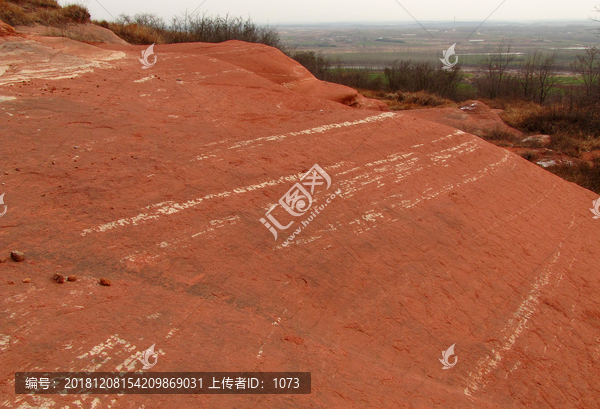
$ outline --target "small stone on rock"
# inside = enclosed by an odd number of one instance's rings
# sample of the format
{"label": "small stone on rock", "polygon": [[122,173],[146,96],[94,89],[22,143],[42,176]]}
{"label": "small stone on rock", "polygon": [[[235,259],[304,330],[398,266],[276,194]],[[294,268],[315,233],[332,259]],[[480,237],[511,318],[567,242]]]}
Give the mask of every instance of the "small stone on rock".
{"label": "small stone on rock", "polygon": [[19,262],[23,261],[25,259],[25,255],[21,252],[17,251],[12,251],[11,253],[11,257],[14,261]]}
{"label": "small stone on rock", "polygon": [[30,278],[26,278],[21,281],[24,283],[30,283],[31,281],[31,279]]}
{"label": "small stone on rock", "polygon": [[73,282],[77,280],[77,277],[75,275],[72,275],[68,276],[67,280],[71,282]]}
{"label": "small stone on rock", "polygon": [[105,278],[101,278],[100,280],[100,284],[104,286],[109,286],[111,285],[111,281],[110,280]]}
{"label": "small stone on rock", "polygon": [[64,283],[65,279],[63,275],[58,273],[55,273],[53,277],[53,280],[57,283],[61,284]]}

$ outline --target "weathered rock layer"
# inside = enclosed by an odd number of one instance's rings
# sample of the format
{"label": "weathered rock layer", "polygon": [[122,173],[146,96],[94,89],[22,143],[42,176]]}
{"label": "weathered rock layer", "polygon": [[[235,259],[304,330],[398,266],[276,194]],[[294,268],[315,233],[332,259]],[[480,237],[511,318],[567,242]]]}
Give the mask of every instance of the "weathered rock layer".
{"label": "weathered rock layer", "polygon": [[[380,103],[359,97],[352,89],[316,81],[305,69],[268,46],[242,43],[155,45],[156,64],[146,70],[138,60],[146,46],[90,45],[63,39],[2,37],[0,51],[11,59],[0,76],[0,176],[7,212],[0,220],[0,250],[8,255],[14,248],[26,254],[25,261],[0,263],[0,399],[4,407],[73,405],[76,400],[95,407],[326,408],[468,408],[599,407],[600,348],[599,261],[600,222],[589,211],[595,195],[469,133],[402,113],[382,112]],[[155,343],[159,361],[152,371],[311,371],[311,395],[194,396],[190,395],[59,396],[34,397],[14,394],[14,371],[122,371],[142,369],[135,357]],[[330,176],[331,186],[317,186],[312,209],[319,207],[337,190],[340,194],[303,227],[306,216],[291,218],[293,226],[274,237],[259,219],[316,163]],[[457,365],[443,371],[442,352],[454,343]],[[53,273],[78,276],[75,282],[53,283]],[[100,278],[109,279],[111,286],[98,285]]]}

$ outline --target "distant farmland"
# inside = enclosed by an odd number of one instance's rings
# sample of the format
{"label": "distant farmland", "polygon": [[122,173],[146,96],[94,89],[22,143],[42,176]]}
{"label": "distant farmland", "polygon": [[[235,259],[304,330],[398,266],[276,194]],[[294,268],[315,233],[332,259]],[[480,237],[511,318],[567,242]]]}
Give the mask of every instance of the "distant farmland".
{"label": "distant farmland", "polygon": [[410,60],[423,60],[437,62],[443,51],[456,42],[455,52],[459,57],[459,62],[466,68],[473,68],[480,63],[486,54],[495,52],[501,42],[512,41],[511,52],[517,53],[515,64],[519,64],[523,56],[538,50],[556,53],[558,70],[569,71],[569,65],[585,47],[599,45],[598,29],[600,24],[590,21],[582,22],[556,22],[520,24],[514,23],[487,23],[474,33],[476,23],[437,23],[423,24],[430,31],[426,32],[416,24],[380,25],[355,25],[347,24],[299,26],[279,26],[280,36],[287,45],[298,49],[319,52],[335,61],[340,61],[344,66],[353,67],[383,68],[397,59]]}

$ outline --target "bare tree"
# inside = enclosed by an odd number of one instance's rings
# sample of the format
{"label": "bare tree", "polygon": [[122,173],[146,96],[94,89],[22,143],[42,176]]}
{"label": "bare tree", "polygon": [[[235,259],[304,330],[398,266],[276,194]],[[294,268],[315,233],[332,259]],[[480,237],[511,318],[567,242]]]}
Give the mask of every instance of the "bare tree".
{"label": "bare tree", "polygon": [[529,55],[525,60],[523,65],[520,71],[518,81],[524,97],[527,99],[534,99],[535,79],[535,61],[537,58],[538,52],[536,51],[533,55]]}
{"label": "bare tree", "polygon": [[408,91],[411,84],[412,60],[395,60],[390,67],[386,67],[384,71],[385,76],[389,85],[389,89],[393,92],[400,90],[404,91]]}
{"label": "bare tree", "polygon": [[536,75],[538,92],[538,103],[543,104],[546,99],[555,89],[559,81],[559,78],[555,70],[556,55],[553,53],[551,54],[540,57],[538,68]]}
{"label": "bare tree", "polygon": [[600,49],[594,46],[586,48],[584,55],[578,55],[573,67],[574,69],[579,75],[584,87],[584,104],[590,107],[593,112],[600,101]]}
{"label": "bare tree", "polygon": [[482,91],[487,98],[495,98],[507,94],[509,87],[506,86],[509,79],[507,70],[509,65],[514,61],[515,56],[510,53],[511,49],[511,42],[501,42],[496,51],[489,56],[484,62],[484,74]]}
{"label": "bare tree", "polygon": [[384,74],[387,80],[389,90],[393,92],[399,91],[406,92],[414,92],[425,91],[436,94],[444,98],[456,98],[459,84],[462,77],[462,72],[459,64],[455,65],[451,70],[445,70],[437,67],[429,61],[422,61],[414,62],[411,60],[395,60],[391,66],[385,68]]}
{"label": "bare tree", "polygon": [[518,76],[518,82],[524,97],[542,104],[554,90],[559,80],[555,68],[555,62],[556,58],[554,53],[549,55],[536,51],[532,54],[527,56]]}

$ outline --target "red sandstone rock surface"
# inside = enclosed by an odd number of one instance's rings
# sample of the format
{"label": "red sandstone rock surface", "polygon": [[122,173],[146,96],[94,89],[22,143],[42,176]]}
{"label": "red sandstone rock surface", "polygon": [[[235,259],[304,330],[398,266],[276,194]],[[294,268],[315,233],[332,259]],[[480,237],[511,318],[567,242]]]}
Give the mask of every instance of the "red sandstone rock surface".
{"label": "red sandstone rock surface", "polygon": [[110,30],[92,23],[84,23],[80,24],[70,24],[64,27],[58,28],[39,25],[29,26],[15,26],[15,30],[20,33],[36,36],[53,36],[58,35],[76,39],[79,41],[96,42],[127,45],[128,43],[119,37]]}
{"label": "red sandstone rock surface", "polygon": [[[9,37],[0,39],[0,50],[11,62],[0,77],[0,183],[8,211],[0,220],[0,259],[16,249],[27,255],[24,261],[0,263],[0,405],[4,407],[185,408],[591,408],[600,406],[599,221],[588,211],[597,195],[559,178],[512,153],[459,130],[402,113],[350,108],[347,104],[378,107],[377,103],[359,100],[351,90],[310,79],[303,68],[266,46],[237,42],[155,46],[156,65],[144,70],[138,60],[145,46],[84,45],[68,40],[39,40]],[[153,371],[311,371],[311,395],[109,395],[14,395],[14,371],[137,371],[143,366],[136,358],[154,343],[159,358]],[[331,189],[341,193],[287,246],[281,245],[293,228],[275,238],[259,220],[316,163],[331,177]],[[456,366],[442,370],[442,352],[455,343]],[[78,281],[55,284],[53,274],[76,275]],[[315,195],[316,206],[324,203],[325,195]],[[99,286],[100,277],[111,281],[111,286]]]}

